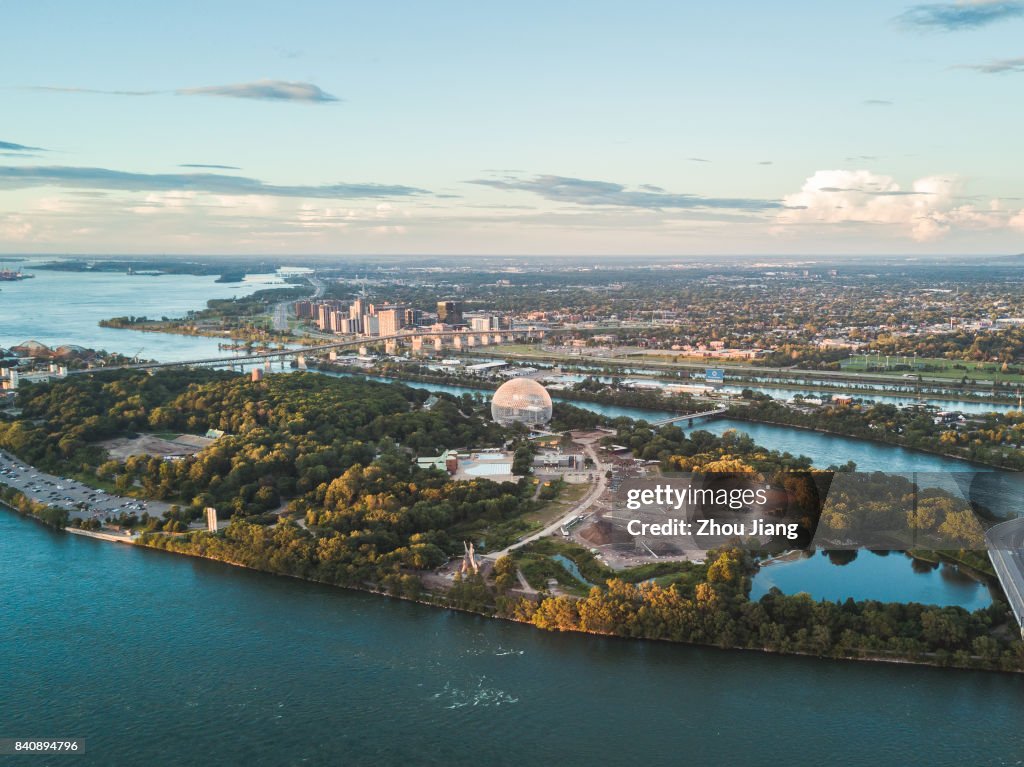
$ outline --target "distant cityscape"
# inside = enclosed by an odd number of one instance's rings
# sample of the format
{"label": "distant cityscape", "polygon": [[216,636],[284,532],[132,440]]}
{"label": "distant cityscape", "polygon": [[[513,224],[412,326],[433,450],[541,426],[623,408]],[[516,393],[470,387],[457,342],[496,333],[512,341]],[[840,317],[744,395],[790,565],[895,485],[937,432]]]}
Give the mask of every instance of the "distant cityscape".
{"label": "distant cityscape", "polygon": [[403,305],[379,304],[371,303],[362,297],[348,303],[338,300],[302,300],[295,303],[294,314],[297,319],[312,322],[320,331],[344,335],[364,335],[370,337],[391,336],[406,328],[422,328],[439,331],[466,329],[476,332],[488,332],[512,328],[512,318],[483,313],[464,313],[462,301],[442,300],[437,302],[435,311],[429,312]]}

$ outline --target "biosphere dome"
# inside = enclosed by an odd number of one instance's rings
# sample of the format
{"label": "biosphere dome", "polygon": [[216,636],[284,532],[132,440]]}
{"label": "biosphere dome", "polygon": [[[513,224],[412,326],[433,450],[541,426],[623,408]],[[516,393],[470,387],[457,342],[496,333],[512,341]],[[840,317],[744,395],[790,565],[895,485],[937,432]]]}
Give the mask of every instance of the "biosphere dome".
{"label": "biosphere dome", "polygon": [[552,413],[552,401],[546,389],[535,380],[520,377],[512,379],[503,384],[494,394],[491,405],[492,418],[503,426],[518,422],[533,427],[545,424],[550,420]]}

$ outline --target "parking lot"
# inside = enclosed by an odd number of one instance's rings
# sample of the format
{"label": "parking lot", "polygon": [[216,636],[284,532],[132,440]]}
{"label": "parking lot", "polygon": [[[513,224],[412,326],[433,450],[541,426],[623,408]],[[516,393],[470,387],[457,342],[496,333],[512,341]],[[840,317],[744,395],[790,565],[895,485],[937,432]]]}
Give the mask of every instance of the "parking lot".
{"label": "parking lot", "polygon": [[15,488],[33,500],[54,507],[66,509],[71,517],[81,519],[115,520],[121,513],[141,515],[146,511],[151,516],[161,517],[170,505],[160,501],[149,501],[111,494],[88,486],[75,480],[55,476],[42,472],[4,452],[0,452],[0,483]]}

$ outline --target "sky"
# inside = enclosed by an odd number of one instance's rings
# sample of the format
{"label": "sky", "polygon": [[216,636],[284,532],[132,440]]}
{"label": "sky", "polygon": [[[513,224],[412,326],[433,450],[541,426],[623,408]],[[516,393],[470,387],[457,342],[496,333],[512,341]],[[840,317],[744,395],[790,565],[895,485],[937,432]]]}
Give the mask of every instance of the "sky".
{"label": "sky", "polygon": [[256,2],[0,2],[0,253],[105,254],[435,254],[442,255],[989,254],[1024,253],[1024,0],[808,2],[624,2],[549,0],[542,2]]}

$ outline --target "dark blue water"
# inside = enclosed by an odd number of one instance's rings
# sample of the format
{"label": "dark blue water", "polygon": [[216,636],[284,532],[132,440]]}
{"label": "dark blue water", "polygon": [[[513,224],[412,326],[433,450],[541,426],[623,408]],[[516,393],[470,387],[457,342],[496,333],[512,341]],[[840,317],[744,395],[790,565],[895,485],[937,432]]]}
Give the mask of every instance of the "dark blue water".
{"label": "dark blue water", "polygon": [[0,514],[0,568],[4,575],[4,619],[0,626],[0,662],[5,690],[0,698],[0,737],[81,737],[88,742],[84,757],[24,757],[11,763],[98,765],[448,765],[461,762],[492,765],[762,764],[783,761],[789,765],[1016,765],[1024,752],[1021,706],[1024,678],[1008,675],[838,662],[541,632],[526,627],[54,532],[6,511]]}

